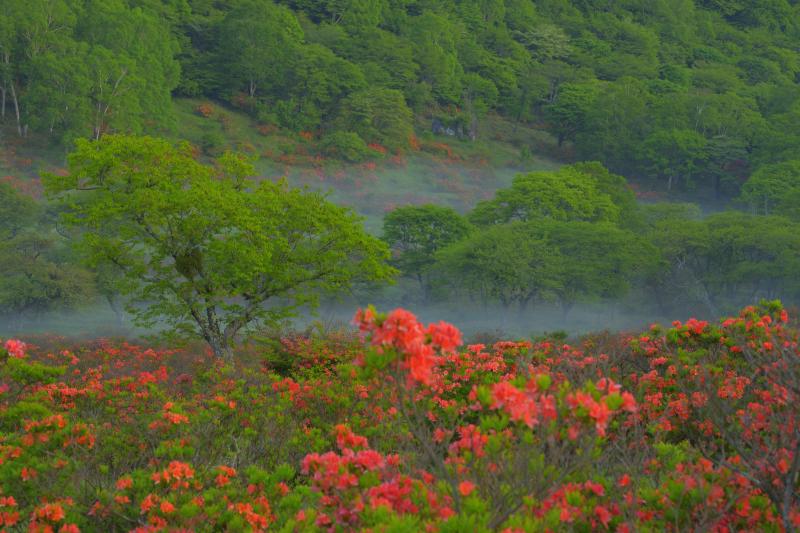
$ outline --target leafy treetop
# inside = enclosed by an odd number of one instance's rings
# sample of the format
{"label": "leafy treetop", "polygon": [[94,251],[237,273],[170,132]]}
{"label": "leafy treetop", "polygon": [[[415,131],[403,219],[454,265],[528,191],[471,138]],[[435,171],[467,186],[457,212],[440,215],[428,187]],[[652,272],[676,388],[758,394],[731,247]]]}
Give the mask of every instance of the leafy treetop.
{"label": "leafy treetop", "polygon": [[151,326],[162,320],[181,333],[200,335],[218,356],[230,357],[236,336],[243,330],[285,317],[301,305],[315,306],[319,291],[341,291],[361,280],[386,280],[394,273],[385,263],[388,253],[384,243],[364,233],[359,217],[346,208],[335,206],[318,193],[290,188],[283,182],[252,182],[246,178],[254,172],[250,164],[238,155],[226,154],[210,167],[195,160],[187,144],[176,145],[149,137],[109,135],[95,142],[79,141],[69,160],[70,173],[63,177],[51,175],[45,180],[49,192],[60,197],[69,207],[63,220],[80,231],[81,244],[92,265],[112,264],[122,270],[117,286],[137,304],[130,309],[140,324]]}

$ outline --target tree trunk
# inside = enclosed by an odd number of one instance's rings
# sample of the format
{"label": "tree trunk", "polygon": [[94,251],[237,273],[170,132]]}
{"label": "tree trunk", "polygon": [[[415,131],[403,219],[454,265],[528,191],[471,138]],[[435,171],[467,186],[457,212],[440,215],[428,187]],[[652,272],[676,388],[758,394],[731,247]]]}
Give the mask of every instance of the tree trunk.
{"label": "tree trunk", "polygon": [[7,90],[5,82],[3,86],[0,90],[0,99],[1,97],[0,106],[0,120],[4,121],[6,113],[6,94]]}
{"label": "tree trunk", "polygon": [[519,313],[521,317],[527,312],[528,308],[529,305],[533,297],[533,295],[531,294],[521,299],[519,303]]}
{"label": "tree trunk", "polygon": [[117,327],[122,328],[125,326],[125,317],[124,312],[115,296],[111,294],[106,294],[106,299],[110,307],[115,315]]}
{"label": "tree trunk", "polygon": [[562,322],[566,322],[567,319],[570,312],[574,305],[574,302],[565,301],[561,301],[561,314]]}
{"label": "tree trunk", "polygon": [[233,349],[231,345],[230,340],[221,335],[214,335],[209,337],[207,341],[215,357],[223,360],[229,363],[233,361],[234,354],[233,353]]}
{"label": "tree trunk", "polygon": [[422,273],[417,273],[417,279],[420,289],[423,303],[427,303],[429,298],[429,292],[427,284],[425,283],[425,279]]}
{"label": "tree trunk", "polygon": [[479,123],[477,113],[473,110],[471,114],[470,130],[469,133],[470,140],[474,141],[477,140],[478,132],[478,125]]}
{"label": "tree trunk", "polygon": [[21,124],[21,118],[18,100],[13,79],[10,84],[12,100],[14,105],[15,112],[17,125],[18,134],[21,138],[23,136],[23,132]]}

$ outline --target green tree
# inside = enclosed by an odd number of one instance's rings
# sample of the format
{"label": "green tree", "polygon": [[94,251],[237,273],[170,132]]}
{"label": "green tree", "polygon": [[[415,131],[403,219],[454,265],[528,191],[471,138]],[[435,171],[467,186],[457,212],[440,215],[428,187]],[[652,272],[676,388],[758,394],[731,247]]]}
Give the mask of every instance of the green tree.
{"label": "green tree", "polygon": [[89,0],[81,13],[75,32],[75,38],[88,44],[89,48],[82,58],[89,70],[90,85],[87,94],[93,110],[92,128],[95,139],[107,132],[137,133],[147,129],[171,127],[173,118],[171,92],[179,83],[180,69],[175,57],[178,51],[177,41],[172,36],[169,25],[152,12],[133,8],[121,0]]}
{"label": "green tree", "polygon": [[516,303],[522,311],[535,301],[555,301],[561,307],[564,319],[577,302],[622,296],[645,271],[656,252],[646,242],[632,233],[608,223],[594,223],[578,221],[539,220],[532,222],[516,222],[491,226],[476,232],[441,251],[436,266],[454,287],[466,290],[484,300],[499,300],[506,308]]}
{"label": "green tree", "polygon": [[393,253],[393,264],[406,276],[416,279],[424,296],[428,295],[430,287],[429,271],[435,262],[437,253],[445,247],[466,237],[472,228],[466,219],[451,208],[437,205],[423,205],[421,206],[408,206],[396,208],[385,216],[383,223],[383,239],[389,246]]}
{"label": "green tree", "polygon": [[797,198],[797,193],[800,189],[800,160],[791,160],[761,166],[754,172],[743,186],[741,191],[740,200],[749,205],[753,212],[765,215],[780,214],[796,209],[792,202]]}
{"label": "green tree", "polygon": [[515,305],[523,312],[535,300],[547,297],[559,284],[558,272],[563,262],[559,252],[551,246],[543,236],[531,233],[531,225],[520,222],[515,222],[508,224],[500,224],[487,227],[474,232],[467,238],[455,242],[438,253],[435,268],[439,274],[454,291],[466,291],[470,296],[479,298],[484,304],[497,300],[507,309]]}
{"label": "green tree", "polygon": [[30,117],[31,127],[37,131],[44,132],[66,144],[72,139],[89,133],[94,110],[88,95],[91,89],[91,81],[86,54],[86,44],[74,42],[69,48],[55,52],[45,52],[31,61],[29,73],[30,86],[25,96],[25,104],[37,111]]}
{"label": "green tree", "polygon": [[21,194],[9,184],[4,182],[0,182],[0,241],[7,241],[17,236],[27,228],[33,226],[40,215],[40,208],[32,198]]}
{"label": "green tree", "polygon": [[228,92],[244,91],[252,101],[258,95],[270,96],[275,92],[286,87],[291,70],[292,60],[303,39],[303,32],[294,14],[288,8],[277,5],[270,0],[243,0],[227,13],[219,28],[218,49],[218,63],[226,73],[223,83]]}
{"label": "green tree", "polygon": [[174,327],[176,334],[198,335],[207,342],[217,357],[231,358],[237,335],[252,327],[291,315],[299,306],[316,304],[320,291],[340,291],[360,280],[386,280],[394,273],[385,263],[389,251],[382,242],[364,233],[360,219],[348,209],[332,205],[321,194],[289,188],[286,184],[263,181],[255,185],[246,179],[254,170],[244,159],[231,155],[223,156],[214,168],[195,161],[187,144],[176,147],[165,141],[147,137],[111,136],[95,142],[79,140],[76,151],[69,156],[70,173],[66,177],[47,176],[47,188],[69,206],[64,222],[82,230],[80,242],[93,264],[113,263],[124,271],[119,290],[141,306],[130,307],[137,323],[150,326],[160,321]]}
{"label": "green tree", "polygon": [[393,149],[406,147],[413,132],[413,116],[411,111],[407,106],[402,92],[393,89],[377,88],[368,88],[351,94],[342,103],[338,124],[341,128],[358,133],[360,137],[369,142],[381,144]]}
{"label": "green tree", "polygon": [[724,212],[709,217],[706,221],[708,233],[711,237],[710,256],[710,267],[707,277],[713,290],[727,307],[748,302],[757,301],[762,298],[773,299],[780,297],[791,299],[797,296],[798,284],[796,273],[800,267],[800,226],[782,217],[770,216],[759,216],[736,212]]}
{"label": "green tree", "polygon": [[687,220],[679,218],[667,218],[656,223],[649,239],[661,252],[665,267],[648,283],[663,308],[668,311],[680,307],[701,305],[710,313],[734,308],[762,298],[774,299],[778,297],[795,298],[800,288],[795,274],[800,265],[800,226],[783,217],[754,215],[731,211],[713,215],[704,220]]}
{"label": "green tree", "polygon": [[337,56],[322,45],[309,45],[297,49],[283,87],[273,91],[268,99],[267,106],[274,109],[283,125],[296,130],[314,129],[333,118],[343,99],[349,94],[365,87],[366,82],[360,69],[352,63]]}
{"label": "green tree", "polygon": [[608,221],[616,223],[620,220],[620,209],[614,202],[611,196],[591,172],[594,167],[583,165],[564,166],[556,171],[542,171],[519,175],[515,177],[510,188],[498,190],[493,199],[479,202],[469,216],[470,220],[477,225],[500,224],[513,221],[530,221],[539,219],[599,221]]}
{"label": "green tree", "polygon": [[701,168],[706,157],[706,139],[698,133],[692,130],[660,129],[655,131],[643,141],[641,157],[643,167],[654,175],[667,181],[667,189],[671,190],[675,181],[684,180],[685,184],[690,184],[695,173]]}
{"label": "green tree", "polygon": [[459,101],[462,93],[462,84],[463,68],[458,59],[456,43],[460,34],[456,20],[427,10],[420,15],[409,20],[409,38],[415,45],[416,60],[420,67],[419,75],[420,81],[428,85],[437,99],[445,103],[455,103]]}
{"label": "green tree", "polygon": [[2,78],[2,117],[6,115],[6,105],[9,100],[13,108],[18,135],[23,136],[27,135],[31,115],[37,114],[37,108],[25,105],[25,94],[29,82],[28,78],[30,63],[43,54],[56,50],[71,33],[76,23],[76,16],[70,5],[63,0],[10,0],[4,4],[0,19],[0,74]]}
{"label": "green tree", "polygon": [[328,156],[335,157],[350,162],[355,163],[363,161],[369,157],[370,153],[370,149],[361,137],[357,133],[339,130],[331,133],[322,138],[320,143],[321,147]]}
{"label": "green tree", "polygon": [[518,31],[517,37],[529,50],[531,55],[536,61],[541,62],[566,59],[571,54],[573,49],[570,43],[570,39],[563,29],[555,25],[549,24],[542,24],[542,25],[523,31]]}
{"label": "green tree", "polygon": [[0,310],[19,327],[24,319],[31,316],[37,316],[47,311],[72,309],[91,301],[94,295],[94,286],[92,273],[77,265],[59,258],[59,244],[55,238],[30,227],[27,231],[9,240],[0,243]]}
{"label": "green tree", "polygon": [[479,122],[496,103],[499,97],[499,92],[494,82],[487,78],[475,73],[466,73],[463,79],[463,88],[462,101],[465,112],[469,120],[468,135],[471,140],[476,140],[478,136],[479,126]]}
{"label": "green tree", "polygon": [[681,221],[696,221],[702,219],[702,213],[701,209],[698,205],[690,203],[670,202],[658,202],[642,206],[641,211],[643,220],[647,227],[652,228],[664,220]]}
{"label": "green tree", "polygon": [[533,234],[540,235],[561,259],[555,280],[550,289],[561,309],[564,320],[576,303],[607,298],[618,298],[627,293],[634,281],[640,278],[657,253],[648,243],[634,234],[607,223],[592,223],[580,221],[559,222],[550,221],[534,225]]}
{"label": "green tree", "polygon": [[643,79],[625,77],[603,85],[593,105],[585,115],[585,124],[575,136],[575,142],[579,156],[585,159],[599,160],[616,172],[628,172],[634,170],[632,154],[636,153],[636,149],[648,135],[653,125],[649,113],[649,107],[653,98]]}
{"label": "green tree", "polygon": [[567,140],[573,140],[576,134],[586,127],[586,115],[595,103],[599,90],[598,84],[591,82],[584,83],[564,83],[557,92],[554,101],[545,107],[545,114],[550,123],[549,127],[557,136],[559,147]]}
{"label": "green tree", "polygon": [[0,183],[0,244],[0,313],[9,319],[19,327],[24,318],[52,310],[73,308],[92,299],[93,285],[91,273],[71,262],[61,252],[63,240],[54,235],[53,228],[43,223],[45,218],[42,208],[30,197],[22,195],[6,183]]}

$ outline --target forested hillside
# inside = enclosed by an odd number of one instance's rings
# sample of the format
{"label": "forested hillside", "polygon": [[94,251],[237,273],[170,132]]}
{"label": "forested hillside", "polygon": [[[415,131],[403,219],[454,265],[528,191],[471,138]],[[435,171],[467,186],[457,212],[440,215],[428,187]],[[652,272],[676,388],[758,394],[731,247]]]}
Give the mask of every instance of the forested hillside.
{"label": "forested hillside", "polygon": [[710,187],[718,194],[735,195],[748,175],[765,165],[791,160],[799,148],[800,92],[796,81],[800,67],[800,5],[788,0],[745,2],[731,0],[293,0],[6,0],[0,16],[0,115],[20,136],[40,134],[69,147],[75,137],[97,137],[107,132],[164,133],[177,128],[171,96],[205,97],[242,109],[263,124],[313,135],[329,153],[358,158],[367,153],[367,143],[400,150],[415,142],[413,133],[428,130],[481,141],[486,114],[497,113],[517,123],[546,129],[574,159],[597,160],[626,177],[654,176],[672,188]]}

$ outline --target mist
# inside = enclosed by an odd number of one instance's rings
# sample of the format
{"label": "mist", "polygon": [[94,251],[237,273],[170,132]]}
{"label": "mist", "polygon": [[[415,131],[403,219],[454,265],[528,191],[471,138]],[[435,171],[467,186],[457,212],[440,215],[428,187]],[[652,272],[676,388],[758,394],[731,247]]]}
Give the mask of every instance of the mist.
{"label": "mist", "polygon": [[[371,304],[384,313],[401,306],[414,313],[424,323],[446,321],[461,329],[465,343],[479,342],[490,343],[500,340],[534,339],[543,337],[574,338],[594,332],[636,332],[644,330],[652,323],[668,325],[674,320],[685,320],[691,317],[713,320],[717,318],[699,308],[686,308],[665,316],[654,313],[642,312],[633,298],[610,301],[576,304],[564,319],[561,309],[552,304],[541,303],[521,312],[515,307],[507,308],[494,304],[483,305],[470,303],[459,298],[453,300],[427,303],[403,301],[383,294],[374,294],[372,298],[351,296],[325,301],[314,311],[307,309],[298,310],[297,315],[278,326],[281,331],[307,331],[311,328],[324,331],[350,329],[352,319],[357,309]],[[97,302],[71,311],[50,312],[20,320],[6,317],[0,321],[0,338],[38,339],[59,337],[76,342],[100,338],[121,338],[143,342],[153,342],[167,326],[144,329],[136,326],[128,313],[118,317],[105,302]]]}
{"label": "mist", "polygon": [[433,204],[449,206],[462,213],[469,211],[480,201],[493,197],[496,190],[510,185],[515,175],[521,172],[556,169],[560,164],[545,158],[529,158],[523,161],[516,157],[506,157],[498,164],[491,163],[491,154],[478,154],[468,160],[459,161],[420,156],[394,157],[376,167],[374,163],[348,164],[323,169],[302,167],[287,167],[279,168],[269,165],[260,168],[263,177],[270,179],[286,178],[292,186],[306,186],[329,194],[329,199],[335,203],[351,207],[365,218],[365,227],[371,233],[380,235],[383,216],[393,209],[407,205]]}

